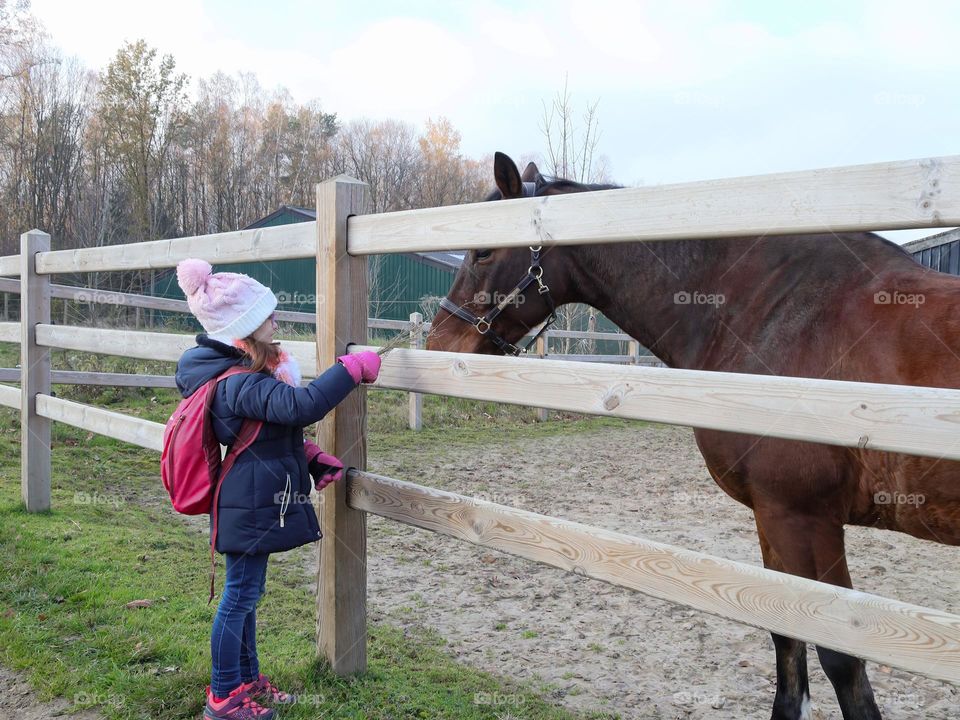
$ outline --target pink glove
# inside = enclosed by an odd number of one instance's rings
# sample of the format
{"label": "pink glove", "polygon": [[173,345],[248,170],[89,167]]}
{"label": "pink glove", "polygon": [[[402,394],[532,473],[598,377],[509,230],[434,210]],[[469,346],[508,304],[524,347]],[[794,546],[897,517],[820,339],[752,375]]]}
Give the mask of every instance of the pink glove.
{"label": "pink glove", "polygon": [[363,382],[371,383],[377,379],[381,365],[381,361],[380,357],[376,352],[370,351],[364,351],[359,353],[338,357],[337,361],[341,363],[347,369],[356,384]]}
{"label": "pink glove", "polygon": [[342,462],[334,456],[324,452],[314,443],[305,439],[304,446],[307,458],[309,472],[314,480],[314,485],[318,492],[331,483],[342,479],[344,467]]}

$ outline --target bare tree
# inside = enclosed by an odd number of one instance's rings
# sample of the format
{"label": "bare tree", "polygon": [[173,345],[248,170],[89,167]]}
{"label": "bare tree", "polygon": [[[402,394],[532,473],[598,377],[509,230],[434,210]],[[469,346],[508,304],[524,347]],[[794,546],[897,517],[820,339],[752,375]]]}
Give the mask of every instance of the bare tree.
{"label": "bare tree", "polygon": [[[30,54],[30,47],[41,34],[39,23],[31,13],[29,0],[0,0],[0,83],[18,76],[43,59]],[[27,64],[22,63],[25,58],[30,59]]]}
{"label": "bare tree", "polygon": [[358,120],[348,123],[340,133],[337,145],[337,164],[345,172],[369,184],[370,200],[370,211],[376,213],[409,208],[412,204],[413,183],[419,160],[414,127],[407,123],[389,119],[380,121]]}
{"label": "bare tree", "polygon": [[575,119],[576,111],[569,88],[568,79],[565,78],[563,90],[558,92],[549,105],[543,102],[543,114],[540,127],[547,144],[547,173],[553,176],[585,183],[607,182],[605,159],[596,153],[600,137],[598,109],[599,99],[592,101],[583,113],[581,125],[577,125]]}
{"label": "bare tree", "polygon": [[[565,77],[563,89],[556,94],[549,106],[544,101],[541,130],[546,141],[546,171],[549,175],[585,183],[607,182],[605,159],[598,156],[597,149],[600,138],[598,108],[599,100],[593,100],[583,113],[580,126],[576,124],[576,109],[569,89],[568,78]],[[584,322],[587,328],[595,328],[597,312],[595,308],[581,304],[567,304],[557,310],[558,324],[565,330],[583,329]],[[563,354],[575,352],[591,352],[593,341],[562,338]]]}

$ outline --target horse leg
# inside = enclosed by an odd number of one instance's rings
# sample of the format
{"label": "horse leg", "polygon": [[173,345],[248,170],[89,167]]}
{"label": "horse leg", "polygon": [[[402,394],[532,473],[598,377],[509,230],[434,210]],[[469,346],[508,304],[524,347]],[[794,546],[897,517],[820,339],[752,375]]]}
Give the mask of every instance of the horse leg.
{"label": "horse leg", "polygon": [[[757,523],[765,565],[769,568],[847,588],[852,587],[845,556],[844,533],[842,525],[820,519],[779,513],[774,517],[763,517],[757,512]],[[844,720],[882,720],[866,673],[864,660],[818,646],[817,650],[821,665],[834,687]],[[774,636],[774,642],[777,649],[778,683],[773,716],[774,720],[798,720],[809,717],[809,694],[807,682],[805,643]]]}
{"label": "horse leg", "polygon": [[881,714],[876,704],[871,686],[865,670],[865,663],[862,659],[817,646],[817,651],[822,667],[833,685],[836,692],[844,720],[881,720]]}
{"label": "horse leg", "polygon": [[[810,716],[810,707],[806,643],[774,633],[771,633],[776,655],[777,681],[774,703],[771,720],[807,720]],[[758,517],[757,524],[764,566],[769,569],[786,572],[766,537]]]}

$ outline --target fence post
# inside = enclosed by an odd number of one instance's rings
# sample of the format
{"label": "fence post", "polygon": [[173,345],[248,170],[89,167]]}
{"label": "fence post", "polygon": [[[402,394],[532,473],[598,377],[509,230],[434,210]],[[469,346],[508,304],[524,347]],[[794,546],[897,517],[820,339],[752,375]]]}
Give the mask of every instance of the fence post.
{"label": "fence post", "polygon": [[[409,402],[408,411],[409,429],[419,432],[422,428],[422,414],[423,396],[419,393],[409,393]],[[417,312],[412,312],[409,317],[411,325],[411,340],[410,345],[411,349],[423,349],[423,318],[421,313]]]}
{"label": "fence post", "polygon": [[[150,293],[151,297],[156,297],[155,280],[156,282],[156,270],[151,268],[150,275]],[[155,327],[155,309],[150,307],[148,315],[148,324],[151,329]]]}
{"label": "fence post", "polygon": [[[351,509],[347,504],[347,483],[346,479],[327,487],[321,494],[319,510],[323,538],[320,543],[317,594],[317,653],[326,658],[335,673],[345,675],[366,670],[366,517],[364,512]],[[317,185],[317,356],[319,373],[332,366],[338,356],[346,353],[348,343],[367,344],[367,262],[365,256],[351,257],[346,253],[348,216],[365,213],[367,184],[345,176],[338,177]],[[324,418],[320,426],[318,445],[341,459],[347,468],[366,469],[366,389],[358,388]]]}
{"label": "fence post", "polygon": [[636,340],[630,339],[627,344],[628,348],[628,353],[626,353],[632,357],[628,364],[639,365],[639,344]]}
{"label": "fence post", "polygon": [[50,235],[37,229],[21,235],[20,262],[21,292],[20,297],[21,345],[21,479],[22,501],[29,512],[49,510],[51,505],[50,420],[36,414],[36,394],[49,395],[51,390],[49,347],[36,345],[36,324],[50,324],[50,276],[36,274],[35,254],[50,251]]}
{"label": "fence post", "polygon": [[[588,311],[588,324],[587,331],[590,333],[596,332],[596,320],[597,318],[595,308],[590,307]],[[586,354],[596,354],[596,340],[593,338],[589,338],[586,347]]]}
{"label": "fence post", "polygon": [[[549,330],[537,338],[535,347],[538,358],[544,358],[547,353],[547,337],[549,334]],[[540,422],[546,422],[549,418],[549,411],[545,408],[537,408],[537,417]]]}

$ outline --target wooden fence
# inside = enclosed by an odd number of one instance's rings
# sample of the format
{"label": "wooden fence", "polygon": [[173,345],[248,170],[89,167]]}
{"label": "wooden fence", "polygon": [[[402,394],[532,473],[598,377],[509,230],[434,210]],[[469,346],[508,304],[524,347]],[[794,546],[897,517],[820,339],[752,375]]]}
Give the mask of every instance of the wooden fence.
{"label": "wooden fence", "polygon": [[[22,322],[0,324],[0,340],[20,339],[22,389],[0,385],[0,403],[20,408],[23,440],[22,488],[28,510],[49,508],[49,421],[56,420],[159,450],[162,425],[50,396],[49,348],[57,347],[172,361],[194,343],[192,336],[49,325],[50,273],[171,267],[187,256],[203,257],[213,263],[316,257],[318,286],[328,290],[317,316],[317,341],[288,343],[310,377],[329,366],[350,339],[356,352],[365,346],[366,255],[387,252],[729,236],[750,233],[883,229],[960,225],[960,156],[658,187],[619,190],[365,216],[365,185],[343,176],[317,186],[317,222],[115,247],[49,252],[49,236],[36,231],[23,235],[20,256],[0,258],[0,274],[21,275]],[[366,513],[372,513],[552,565],[788,636],[943,680],[960,682],[960,616],[428,488],[366,472],[366,389],[360,389],[322,420],[319,442],[351,467],[346,481],[321,492],[320,512],[326,537],[320,545],[317,648],[338,673],[349,673],[366,668]],[[960,419],[960,390],[596,364],[553,359],[526,359],[401,349],[386,355],[377,387],[537,406],[958,460],[955,426]]]}

